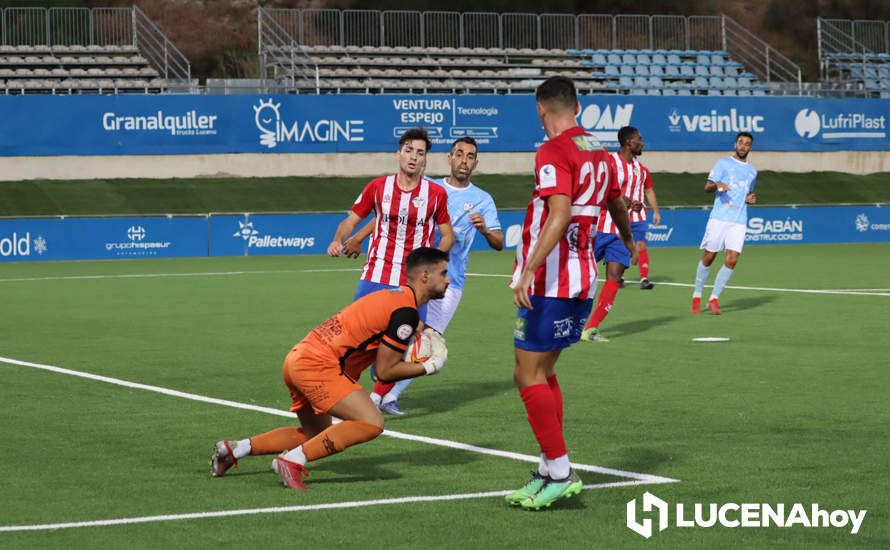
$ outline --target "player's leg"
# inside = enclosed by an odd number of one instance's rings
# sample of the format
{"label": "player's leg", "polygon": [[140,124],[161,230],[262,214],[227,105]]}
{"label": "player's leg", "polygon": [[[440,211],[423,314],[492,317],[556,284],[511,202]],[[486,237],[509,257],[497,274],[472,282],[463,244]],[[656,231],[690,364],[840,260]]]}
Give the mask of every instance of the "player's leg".
{"label": "player's leg", "polygon": [[633,222],[631,225],[632,234],[634,239],[636,249],[638,253],[638,265],[641,279],[640,284],[640,289],[645,290],[651,290],[655,285],[649,280],[650,264],[648,249],[647,244],[648,221],[644,220],[643,221]]}
{"label": "player's leg", "polygon": [[711,266],[717,254],[723,247],[726,226],[721,222],[709,219],[700,247],[703,252],[702,257],[696,268],[695,286],[692,297],[691,313],[698,314],[701,312],[700,306],[702,293],[705,285],[709,277]]}
{"label": "player's leg", "polygon": [[744,243],[746,228],[744,224],[731,224],[731,226],[727,231],[726,241],[725,260],[724,264],[718,272],[708,303],[709,307],[714,314],[721,314],[718,302],[719,298],[732,276],[736,265],[739,259]]}
{"label": "player's leg", "polygon": [[[615,235],[604,236],[601,251],[602,258],[606,260],[606,280],[597,300],[597,304],[581,335],[581,340],[605,342],[609,341],[599,334],[599,326],[612,309],[620,286],[620,281],[626,268],[630,263],[630,253],[622,241]],[[596,247],[600,246],[598,241]]]}

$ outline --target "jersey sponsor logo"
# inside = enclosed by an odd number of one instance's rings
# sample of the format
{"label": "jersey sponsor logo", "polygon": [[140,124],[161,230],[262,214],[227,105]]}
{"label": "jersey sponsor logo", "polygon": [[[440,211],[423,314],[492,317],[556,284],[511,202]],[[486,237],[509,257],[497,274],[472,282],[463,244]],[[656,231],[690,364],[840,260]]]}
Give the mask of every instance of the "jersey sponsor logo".
{"label": "jersey sponsor logo", "polygon": [[263,236],[257,228],[255,228],[252,221],[243,222],[239,221],[239,229],[232,236],[236,238],[241,238],[246,241],[248,248],[297,248],[301,250],[305,248],[311,248],[315,246],[315,237],[288,236],[276,235],[267,235]]}
{"label": "jersey sponsor logo", "polygon": [[0,238],[0,257],[25,257],[31,255],[32,247],[33,242],[33,251],[41,255],[46,252],[48,248],[46,239],[40,234],[32,241],[30,231],[20,236],[15,230],[11,235]]}
{"label": "jersey sponsor logo", "polygon": [[514,329],[514,338],[520,341],[526,341],[526,333],[527,323],[526,319],[522,318],[517,318],[515,322]]}
{"label": "jersey sponsor logo", "polygon": [[566,318],[553,321],[554,333],[553,332],[554,338],[565,338],[570,336],[572,332],[574,321],[572,317],[568,317]]}
{"label": "jersey sponsor logo", "polygon": [[601,108],[598,104],[592,104],[583,109],[580,118],[581,124],[597,141],[596,146],[590,145],[594,148],[586,150],[602,149],[601,143],[617,144],[617,132],[621,127],[630,125],[633,112],[635,106],[631,103],[620,105],[607,105]]}
{"label": "jersey sponsor logo", "polygon": [[539,186],[543,189],[556,187],[557,183],[555,166],[548,164],[541,167],[539,171]]}
{"label": "jersey sponsor logo", "polygon": [[159,110],[155,113],[147,114],[118,114],[114,112],[105,112],[102,116],[102,129],[108,132],[127,132],[136,131],[140,132],[153,131],[169,132],[172,136],[197,136],[214,135],[218,133],[215,127],[219,115],[198,114],[197,110],[192,110],[178,114],[170,114]]}
{"label": "jersey sponsor logo", "polygon": [[403,340],[407,340],[413,334],[414,330],[412,326],[408,324],[404,324],[397,327],[396,333],[399,338]]}
{"label": "jersey sponsor logo", "polygon": [[745,240],[756,242],[781,241],[802,241],[804,234],[804,227],[803,220],[787,218],[783,220],[779,219],[770,220],[759,217],[753,217],[748,220]]}
{"label": "jersey sponsor logo", "polygon": [[886,138],[886,119],[884,115],[872,117],[864,113],[855,113],[847,112],[830,116],[805,108],[798,112],[794,120],[795,131],[801,137],[808,139],[820,137],[824,139],[863,139]]}
{"label": "jersey sponsor logo", "polygon": [[413,198],[411,202],[414,207],[418,209],[422,207],[425,202],[425,201],[422,197],[418,196],[417,196]]}
{"label": "jersey sponsor logo", "polygon": [[281,112],[281,103],[274,103],[270,97],[267,101],[260,100],[258,105],[253,106],[256,126],[260,133],[259,139],[260,143],[270,149],[275,147],[280,143],[334,143],[342,141],[351,142],[364,142],[364,120],[307,119],[302,120],[295,120],[290,123],[282,121]]}
{"label": "jersey sponsor logo", "polygon": [[744,131],[755,133],[765,133],[764,116],[755,114],[751,115],[741,113],[735,108],[731,108],[728,113],[712,109],[708,113],[700,114],[683,114],[677,108],[673,108],[668,116],[669,132],[712,133],[736,133]]}

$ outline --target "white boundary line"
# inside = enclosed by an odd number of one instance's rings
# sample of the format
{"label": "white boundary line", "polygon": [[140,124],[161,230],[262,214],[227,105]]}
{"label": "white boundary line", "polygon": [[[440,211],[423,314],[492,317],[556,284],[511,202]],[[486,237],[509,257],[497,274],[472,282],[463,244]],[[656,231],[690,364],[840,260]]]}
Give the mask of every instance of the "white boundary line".
{"label": "white boundary line", "polygon": [[[220,276],[231,276],[261,274],[357,272],[361,268],[332,268],[330,269],[279,270],[259,270],[216,272],[205,272],[140,274],[92,275],[22,278],[0,278],[0,283],[9,282],[20,282],[66,280],[91,280],[141,278],[181,277]],[[890,296],[890,289],[799,289],[764,287],[734,286],[730,285],[725,288],[740,290],[835,295]],[[476,273],[468,271],[467,276],[510,279],[511,275],[507,274]],[[654,280],[655,285],[693,288],[695,284],[687,283],[665,282]],[[640,281],[628,280],[625,282],[634,283]],[[706,285],[709,289],[713,285]]]}
{"label": "white boundary line", "polygon": [[[121,386],[153,392],[180,398],[279,416],[296,418],[294,413],[277,409],[204,396],[152,385],[143,384],[115,378],[60,367],[29,362],[4,357],[0,357],[0,363],[4,363],[60,373]],[[533,463],[538,463],[540,457],[476,446],[449,440],[420,436],[389,430],[385,430],[383,434],[394,438],[450,448]],[[572,467],[577,470],[621,477],[648,483],[670,483],[680,481],[671,478],[592,465],[572,463]]]}
{"label": "white boundary line", "polygon": [[[506,496],[512,490],[487,492],[429,496],[415,496],[395,498],[320,504],[231,510],[148,516],[49,524],[16,525],[0,526],[0,532],[42,531],[75,528],[108,526],[200,519],[265,514],[270,514],[367,507],[372,506],[479,499]],[[584,489],[600,489],[641,485],[661,482],[638,480],[585,485]]]}

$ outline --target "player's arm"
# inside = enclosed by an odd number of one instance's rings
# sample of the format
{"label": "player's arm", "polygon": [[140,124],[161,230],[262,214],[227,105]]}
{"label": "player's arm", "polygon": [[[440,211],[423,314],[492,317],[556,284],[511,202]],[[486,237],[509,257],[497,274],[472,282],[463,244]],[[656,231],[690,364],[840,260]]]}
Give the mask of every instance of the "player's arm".
{"label": "player's arm", "polygon": [[756,195],[753,191],[756,183],[756,174],[750,185],[749,189],[749,193],[747,194],[745,199],[747,204],[755,204],[757,199]]}
{"label": "player's arm", "polygon": [[329,246],[327,251],[329,256],[335,257],[340,256],[343,252],[343,243],[349,235],[351,235],[357,225],[361,222],[362,218],[357,215],[354,211],[350,211],[345,218],[341,221]]}
{"label": "player's arm", "polygon": [[486,240],[490,248],[497,250],[502,250],[504,246],[504,239],[502,229],[489,230],[487,226],[484,218],[479,212],[474,212],[469,215],[469,218],[479,232]]}
{"label": "player's arm", "polygon": [[362,244],[365,238],[372,233],[377,220],[372,219],[356,233],[349,237],[344,244],[343,254],[349,258],[356,258],[361,254],[362,248]]}
{"label": "player's arm", "polygon": [[654,188],[650,187],[645,189],[645,193],[646,199],[651,208],[653,212],[653,223],[656,225],[660,225],[661,221],[661,217],[659,208],[654,190]]}
{"label": "player's arm", "polygon": [[453,229],[450,222],[446,221],[437,225],[440,236],[440,240],[437,246],[438,249],[444,252],[448,252],[452,247],[454,243],[454,236]]}
{"label": "player's arm", "polygon": [[382,337],[375,361],[375,365],[378,378],[381,382],[387,383],[428,374],[434,374],[443,368],[447,357],[447,350],[443,338],[432,330],[426,330],[430,339],[432,355],[428,360],[422,363],[404,362],[404,355],[414,331],[410,330],[406,333],[406,329],[418,328],[419,320],[418,312],[415,308],[403,307],[396,310],[391,314],[389,324]]}
{"label": "player's arm", "polygon": [[[524,266],[519,279],[513,290],[513,301],[517,307],[532,309],[528,293],[536,271],[556,245],[565,232],[571,220],[571,198],[564,194],[554,194],[546,197],[548,208],[548,215],[541,230],[537,243]],[[627,219],[627,213],[620,198],[616,198],[616,202],[620,202],[625,220]]]}
{"label": "player's arm", "polygon": [[631,264],[636,266],[638,259],[638,254],[633,240],[628,213],[624,202],[621,197],[607,199],[607,207],[614,222],[619,231],[620,236],[624,244],[631,253]]}

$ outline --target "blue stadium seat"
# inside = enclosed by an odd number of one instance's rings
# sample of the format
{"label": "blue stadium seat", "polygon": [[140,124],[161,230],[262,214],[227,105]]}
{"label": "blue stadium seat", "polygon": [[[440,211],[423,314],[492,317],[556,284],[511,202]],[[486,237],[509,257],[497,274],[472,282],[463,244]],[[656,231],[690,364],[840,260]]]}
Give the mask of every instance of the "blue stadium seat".
{"label": "blue stadium seat", "polygon": [[766,96],[767,94],[765,90],[761,89],[754,89],[752,95],[757,96]]}
{"label": "blue stadium seat", "polygon": [[709,79],[708,84],[710,88],[718,89],[722,89],[724,87],[724,83],[722,77],[711,76]]}
{"label": "blue stadium seat", "polygon": [[662,95],[661,90],[656,88],[648,88],[646,91],[646,95],[647,95],[654,96],[652,95],[658,96]]}
{"label": "blue stadium seat", "polygon": [[723,65],[725,63],[725,59],[724,55],[720,53],[717,53],[710,56],[711,64]]}
{"label": "blue stadium seat", "polygon": [[582,49],[580,54],[584,57],[590,57],[595,54],[595,50],[589,49]]}
{"label": "blue stadium seat", "polygon": [[621,57],[618,54],[614,53],[609,53],[608,56],[607,60],[610,65],[621,65],[622,63]]}
{"label": "blue stadium seat", "polygon": [[677,90],[678,97],[679,96],[690,96],[692,95],[692,91],[686,88],[682,88]]}
{"label": "blue stadium seat", "polygon": [[671,65],[679,65],[681,64],[681,60],[679,55],[674,53],[675,54],[669,54],[667,57],[667,63]]}
{"label": "blue stadium seat", "polygon": [[622,55],[622,62],[625,64],[630,65],[634,65],[636,62],[636,57],[634,54],[626,53]]}
{"label": "blue stadium seat", "polygon": [[648,82],[649,87],[660,88],[664,87],[664,82],[660,77],[656,76],[650,76]]}
{"label": "blue stadium seat", "polygon": [[669,65],[664,68],[664,74],[667,76],[677,77],[680,76],[680,67],[673,65]]}
{"label": "blue stadium seat", "polygon": [[655,76],[660,76],[664,75],[664,68],[660,65],[651,65],[649,68],[649,74]]}
{"label": "blue stadium seat", "polygon": [[738,83],[736,78],[729,76],[731,77],[726,77],[723,79],[724,87],[728,89],[737,89],[738,87]]}
{"label": "blue stadium seat", "polygon": [[727,76],[738,76],[739,72],[739,68],[728,64],[723,66],[724,75]]}
{"label": "blue stadium seat", "polygon": [[565,50],[567,56],[577,57],[582,56],[582,51],[577,49],[566,49],[568,50]]}
{"label": "blue stadium seat", "polygon": [[710,96],[718,96],[722,95],[720,90],[712,88],[711,88],[707,90],[707,95]]}
{"label": "blue stadium seat", "polygon": [[696,58],[696,60],[697,64],[702,65],[708,65],[711,63],[711,59],[709,55],[703,54],[698,54]]}
{"label": "blue stadium seat", "polygon": [[722,95],[727,96],[736,96],[737,94],[737,90],[733,88],[724,88],[722,91]]}
{"label": "blue stadium seat", "polygon": [[709,68],[709,74],[712,76],[723,76],[724,72],[723,70],[723,66],[719,65],[711,65]]}
{"label": "blue stadium seat", "polygon": [[701,76],[705,77],[710,76],[710,74],[707,66],[703,65],[696,65],[694,74],[697,76]]}
{"label": "blue stadium seat", "polygon": [[883,78],[885,79],[881,79],[880,84],[881,89],[890,90],[890,78]]}
{"label": "blue stadium seat", "polygon": [[737,89],[736,92],[738,96],[749,96],[751,95],[751,91],[747,89]]}
{"label": "blue stadium seat", "polygon": [[676,90],[669,88],[664,88],[666,89],[662,89],[662,95],[665,96],[676,96],[678,92]]}
{"label": "blue stadium seat", "polygon": [[881,88],[880,84],[877,80],[871,79],[866,79],[865,82],[865,89],[870,90],[878,90]]}
{"label": "blue stadium seat", "polygon": [[645,95],[645,90],[641,89],[631,89],[630,91],[630,95]]}
{"label": "blue stadium seat", "polygon": [[890,79],[890,65],[883,65],[878,68],[878,73],[880,78],[883,79]]}
{"label": "blue stadium seat", "polygon": [[667,60],[664,54],[660,53],[655,53],[652,57],[652,63],[655,65],[668,65]]}
{"label": "blue stadium seat", "polygon": [[680,73],[680,75],[684,76],[688,76],[690,77],[695,76],[695,71],[693,67],[694,66],[687,65],[683,65],[679,67]]}
{"label": "blue stadium seat", "polygon": [[737,87],[747,89],[752,87],[752,81],[750,78],[746,77],[738,77],[737,80]]}
{"label": "blue stadium seat", "polygon": [[878,77],[878,73],[877,68],[871,65],[866,65],[864,73],[866,78],[871,79],[877,79]]}
{"label": "blue stadium seat", "polygon": [[692,84],[694,88],[702,89],[706,89],[708,86],[708,81],[704,77],[700,76],[696,76]]}
{"label": "blue stadium seat", "polygon": [[630,77],[626,76],[621,76],[619,79],[619,85],[620,87],[625,89],[629,89],[633,87],[633,81]]}
{"label": "blue stadium seat", "polygon": [[633,66],[631,65],[622,65],[618,68],[620,69],[620,74],[623,75],[630,76],[634,76],[635,72]]}
{"label": "blue stadium seat", "polygon": [[645,53],[641,53],[636,55],[636,63],[642,65],[649,65],[652,63],[651,59],[649,55]]}
{"label": "blue stadium seat", "polygon": [[605,75],[610,76],[619,76],[620,73],[617,65],[607,65],[605,68]]}
{"label": "blue stadium seat", "polygon": [[635,68],[635,74],[638,75],[644,76],[648,76],[652,73],[650,73],[650,69],[648,65],[636,65]]}
{"label": "blue stadium seat", "polygon": [[635,77],[634,78],[634,86],[638,88],[645,88],[649,86],[649,79],[646,77],[641,76],[637,76]]}
{"label": "blue stadium seat", "polygon": [[592,60],[593,64],[599,66],[603,66],[607,65],[607,61],[606,56],[600,53],[594,53],[592,56]]}

